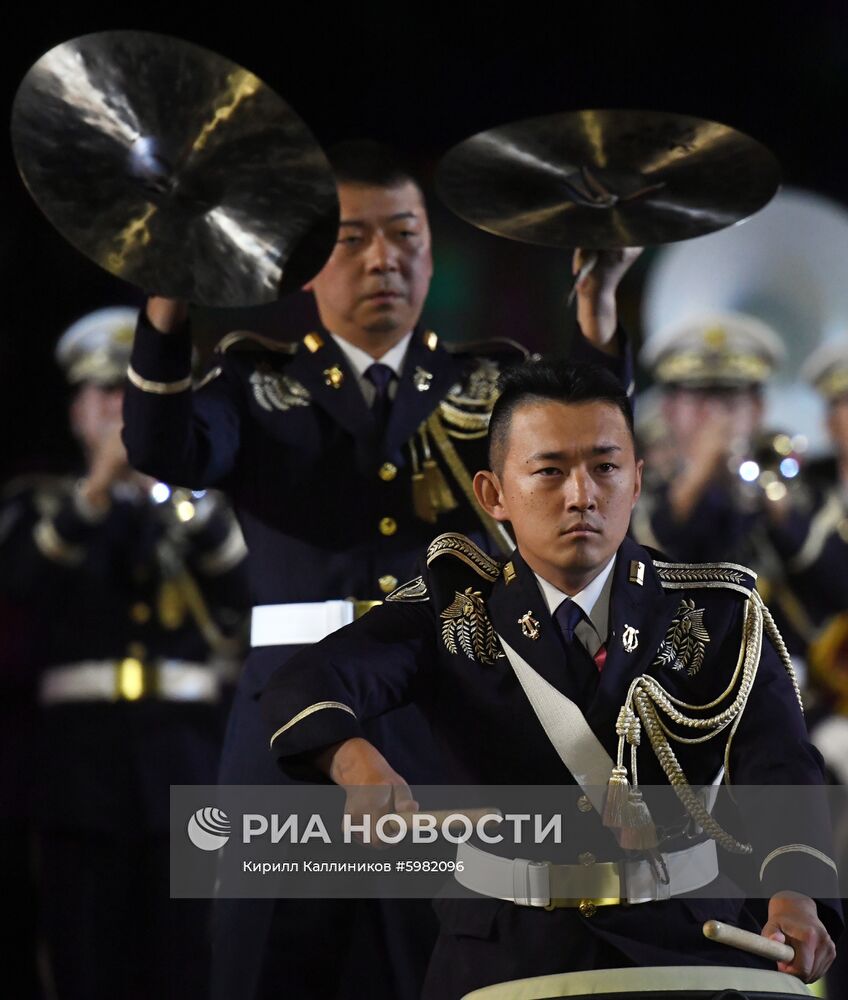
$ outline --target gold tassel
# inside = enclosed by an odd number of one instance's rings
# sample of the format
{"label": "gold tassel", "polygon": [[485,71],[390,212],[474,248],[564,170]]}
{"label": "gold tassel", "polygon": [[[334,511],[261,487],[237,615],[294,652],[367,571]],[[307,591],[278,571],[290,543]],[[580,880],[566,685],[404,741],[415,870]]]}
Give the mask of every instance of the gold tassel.
{"label": "gold tassel", "polygon": [[419,428],[424,454],[423,469],[433,506],[438,513],[444,513],[455,509],[458,504],[442,471],[432,456],[425,427],[423,425]]}
{"label": "gold tassel", "polygon": [[627,769],[619,763],[613,769],[608,784],[602,821],[605,827],[621,828],[624,824],[628,803],[629,783],[627,777]]}
{"label": "gold tassel", "polygon": [[437,518],[437,512],[432,501],[432,492],[425,476],[420,469],[414,438],[409,440],[410,452],[413,466],[412,485],[413,508],[416,516],[427,523],[434,524]]}
{"label": "gold tassel", "polygon": [[629,793],[627,800],[625,821],[622,825],[618,838],[621,847],[628,850],[648,850],[656,847],[658,843],[656,828],[642,795],[638,788],[633,788]]}

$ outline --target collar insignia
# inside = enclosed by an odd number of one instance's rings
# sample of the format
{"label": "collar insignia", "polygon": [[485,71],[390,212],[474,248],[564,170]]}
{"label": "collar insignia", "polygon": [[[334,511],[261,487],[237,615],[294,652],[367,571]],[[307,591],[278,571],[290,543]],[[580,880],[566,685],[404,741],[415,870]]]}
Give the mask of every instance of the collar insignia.
{"label": "collar insignia", "polygon": [[340,389],[344,381],[344,373],[338,365],[335,365],[323,371],[325,385],[336,390]]}
{"label": "collar insignia", "polygon": [[622,636],[622,643],[624,648],[627,653],[633,653],[638,647],[638,642],[639,630],[632,626],[625,624]]}
{"label": "collar insignia", "polygon": [[629,578],[629,582],[643,587],[644,581],[645,564],[642,561],[635,560],[630,561]]}
{"label": "collar insignia", "polygon": [[533,617],[532,611],[528,610],[524,615],[517,620],[525,637],[532,640],[537,640],[540,635],[540,624],[538,620]]}
{"label": "collar insignia", "polygon": [[421,367],[417,366],[413,375],[413,383],[416,389],[420,392],[425,392],[430,389],[433,375]]}

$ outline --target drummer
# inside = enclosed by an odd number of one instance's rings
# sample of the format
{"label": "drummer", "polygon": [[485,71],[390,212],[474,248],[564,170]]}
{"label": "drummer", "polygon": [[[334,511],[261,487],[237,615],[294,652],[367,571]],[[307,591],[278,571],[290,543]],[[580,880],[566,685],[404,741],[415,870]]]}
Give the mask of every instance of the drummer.
{"label": "drummer", "polygon": [[[422,708],[448,761],[441,780],[473,784],[570,784],[598,767],[610,778],[606,800],[596,801],[584,778],[577,822],[595,831],[596,848],[563,865],[534,865],[469,848],[460,880],[478,898],[437,900],[441,929],[424,990],[426,998],[455,998],[492,983],[575,970],[649,965],[764,964],[759,959],[706,942],[700,930],[705,919],[715,918],[792,944],[796,958],[779,968],[809,981],[819,978],[832,960],[841,918],[836,907],[803,894],[814,884],[821,899],[838,896],[827,835],[794,808],[775,822],[748,829],[768,914],[763,927],[743,899],[723,898],[715,847],[740,850],[737,834],[715,827],[710,836],[658,835],[644,811],[622,804],[623,749],[639,748],[639,726],[633,711],[660,719],[637,753],[641,783],[709,785],[720,771],[725,753],[734,784],[821,784],[820,760],[807,739],[792,669],[774,625],[755,590],[755,576],[736,564],[693,565],[661,562],[625,536],[641,489],[642,463],[635,458],[630,405],[619,383],[600,367],[535,362],[504,373],[490,424],[488,469],[474,476],[475,497],[493,519],[511,524],[518,545],[507,559],[493,560],[460,533],[442,533],[428,546],[425,573],[391,593],[382,607],[297,656],[273,677],[262,698],[272,752],[284,770],[307,760],[349,791],[348,811],[375,816],[416,807],[406,776],[367,739],[366,720],[412,698]],[[626,858],[627,877],[613,893],[608,880],[617,860]],[[666,694],[677,701],[671,729]],[[685,764],[682,772],[669,763],[677,751]],[[640,846],[625,856],[617,844]]]}

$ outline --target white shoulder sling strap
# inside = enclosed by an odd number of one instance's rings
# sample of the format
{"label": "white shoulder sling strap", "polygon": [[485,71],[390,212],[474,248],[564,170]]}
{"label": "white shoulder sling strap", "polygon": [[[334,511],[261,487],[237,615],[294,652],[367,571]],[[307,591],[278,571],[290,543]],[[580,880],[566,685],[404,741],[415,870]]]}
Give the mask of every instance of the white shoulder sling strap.
{"label": "white shoulder sling strap", "polygon": [[603,813],[606,790],[614,762],[589,726],[583,714],[576,704],[549,683],[499,635],[500,643],[543,729],[563,762],[599,813]]}

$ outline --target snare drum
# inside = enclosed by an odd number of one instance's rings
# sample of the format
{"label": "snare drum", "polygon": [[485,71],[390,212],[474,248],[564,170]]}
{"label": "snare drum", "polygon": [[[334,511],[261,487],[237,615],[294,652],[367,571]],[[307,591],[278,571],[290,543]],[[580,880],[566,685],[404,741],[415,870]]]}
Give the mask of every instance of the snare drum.
{"label": "snare drum", "polygon": [[808,988],[796,977],[775,971],[719,966],[670,966],[662,967],[610,969],[550,975],[523,979],[493,985],[467,993],[462,1000],[558,1000],[568,998],[592,998],[596,1000],[789,1000],[793,998],[814,996]]}

